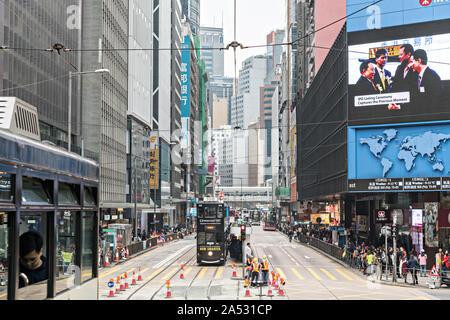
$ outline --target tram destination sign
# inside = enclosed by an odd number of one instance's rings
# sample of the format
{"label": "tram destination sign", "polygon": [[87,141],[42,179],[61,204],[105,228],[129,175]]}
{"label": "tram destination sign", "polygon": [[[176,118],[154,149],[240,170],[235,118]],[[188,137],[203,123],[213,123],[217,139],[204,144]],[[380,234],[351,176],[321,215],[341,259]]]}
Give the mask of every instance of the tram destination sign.
{"label": "tram destination sign", "polygon": [[202,224],[222,224],[222,220],[220,219],[213,218],[211,219],[199,219],[199,223]]}
{"label": "tram destination sign", "polygon": [[349,192],[367,192],[390,191],[422,191],[445,190],[450,190],[450,177],[430,177],[426,178],[391,178],[369,179],[348,179],[348,188]]}

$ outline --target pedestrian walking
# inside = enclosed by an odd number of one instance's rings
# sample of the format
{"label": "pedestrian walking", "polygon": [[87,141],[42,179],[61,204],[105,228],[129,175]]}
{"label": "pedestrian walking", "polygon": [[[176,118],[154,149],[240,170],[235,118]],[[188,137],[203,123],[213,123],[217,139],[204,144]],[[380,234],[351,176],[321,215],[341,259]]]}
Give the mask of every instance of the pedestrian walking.
{"label": "pedestrian walking", "polygon": [[402,256],[400,262],[400,266],[401,274],[405,282],[406,283],[407,283],[408,265],[407,259]]}
{"label": "pedestrian walking", "polygon": [[253,251],[251,247],[250,243],[247,243],[247,245],[245,249],[245,253],[247,260],[249,257],[253,257]]}
{"label": "pedestrian walking", "polygon": [[427,256],[425,253],[424,249],[422,249],[420,254],[419,255],[418,260],[419,258],[420,270],[420,275],[421,277],[425,277],[426,276],[426,272]]}

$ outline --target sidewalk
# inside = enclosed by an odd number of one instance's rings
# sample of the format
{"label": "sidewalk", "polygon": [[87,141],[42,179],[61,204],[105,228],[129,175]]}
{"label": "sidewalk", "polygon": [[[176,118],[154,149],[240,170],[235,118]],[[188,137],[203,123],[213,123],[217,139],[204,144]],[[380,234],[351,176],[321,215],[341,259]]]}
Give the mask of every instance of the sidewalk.
{"label": "sidewalk", "polygon": [[[294,241],[300,244],[308,247],[331,259],[350,271],[355,273],[359,276],[364,278],[368,281],[373,281],[371,282],[377,283],[394,286],[407,287],[417,287],[429,289],[429,284],[431,284],[431,277],[427,276],[423,277],[420,276],[420,272],[417,273],[418,283],[419,284],[413,285],[412,276],[409,272],[407,278],[407,282],[406,284],[403,278],[397,278],[397,282],[393,282],[392,275],[389,275],[387,279],[384,273],[382,279],[375,273],[371,276],[365,275],[357,269],[349,266],[347,263],[332,256],[311,245],[303,243],[293,237]],[[277,230],[278,232],[287,237],[289,237],[281,231]],[[436,289],[440,288],[438,282],[435,287]],[[442,288],[446,288],[446,284],[442,284]]]}

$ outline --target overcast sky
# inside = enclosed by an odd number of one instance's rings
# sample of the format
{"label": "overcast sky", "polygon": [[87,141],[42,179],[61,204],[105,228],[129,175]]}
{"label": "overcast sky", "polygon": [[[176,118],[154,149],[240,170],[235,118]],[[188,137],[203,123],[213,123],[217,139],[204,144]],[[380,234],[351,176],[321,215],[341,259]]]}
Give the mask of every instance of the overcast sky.
{"label": "overcast sky", "polygon": [[[236,28],[236,40],[245,46],[266,44],[266,36],[272,31],[278,29],[285,29],[286,23],[286,7],[285,0],[236,0],[237,9]],[[214,27],[222,27],[222,13],[223,15],[224,43],[225,46],[233,41],[234,33],[234,0],[201,0],[200,16],[200,22],[201,26]],[[251,56],[266,53],[267,49],[265,47],[243,50],[239,48],[236,50],[237,54],[237,74],[241,68],[242,61]],[[225,76],[234,77],[234,58],[233,51],[231,48],[225,52]]]}

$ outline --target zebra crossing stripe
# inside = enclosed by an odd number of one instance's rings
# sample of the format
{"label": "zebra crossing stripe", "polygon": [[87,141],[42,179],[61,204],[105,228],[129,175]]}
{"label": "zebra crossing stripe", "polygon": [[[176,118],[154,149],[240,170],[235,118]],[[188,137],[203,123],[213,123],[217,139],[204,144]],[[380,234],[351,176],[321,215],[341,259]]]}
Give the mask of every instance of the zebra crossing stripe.
{"label": "zebra crossing stripe", "polygon": [[353,279],[343,272],[341,270],[337,269],[335,270],[348,280],[353,280]]}
{"label": "zebra crossing stripe", "polygon": [[304,280],[304,277],[298,273],[296,269],[292,268],[291,267],[292,272],[301,280]]}
{"label": "zebra crossing stripe", "polygon": [[322,278],[310,268],[306,268],[316,279],[320,281],[321,279],[322,281]]}
{"label": "zebra crossing stripe", "polygon": [[322,268],[320,268],[321,271],[326,274],[329,278],[333,280],[338,280],[326,270]]}

